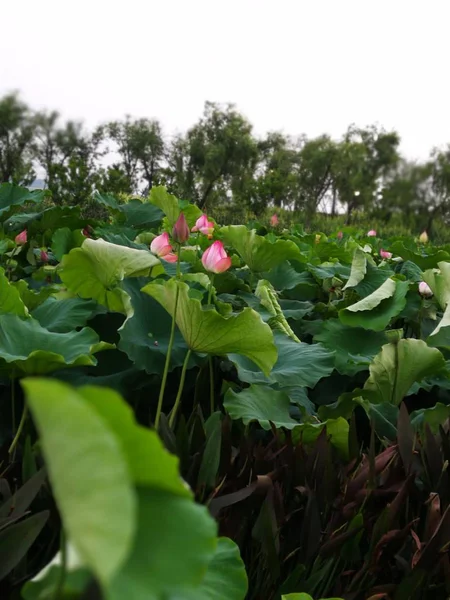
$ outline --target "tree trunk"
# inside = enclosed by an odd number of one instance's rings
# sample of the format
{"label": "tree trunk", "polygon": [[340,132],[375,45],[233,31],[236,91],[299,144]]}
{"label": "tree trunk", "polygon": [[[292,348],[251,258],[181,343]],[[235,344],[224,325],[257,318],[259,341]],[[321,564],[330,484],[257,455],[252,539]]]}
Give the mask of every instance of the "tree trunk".
{"label": "tree trunk", "polygon": [[337,200],[337,193],[335,188],[333,188],[332,197],[331,216],[334,217],[336,216]]}

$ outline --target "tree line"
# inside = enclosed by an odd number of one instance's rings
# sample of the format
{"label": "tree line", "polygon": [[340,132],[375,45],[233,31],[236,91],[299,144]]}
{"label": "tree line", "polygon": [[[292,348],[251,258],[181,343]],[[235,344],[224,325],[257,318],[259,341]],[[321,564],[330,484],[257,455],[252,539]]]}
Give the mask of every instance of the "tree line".
{"label": "tree line", "polygon": [[303,211],[306,223],[318,212],[336,213],[344,210],[349,224],[357,211],[363,211],[386,223],[399,212],[409,225],[431,230],[434,219],[448,217],[450,204],[450,147],[432,150],[427,161],[414,164],[399,153],[400,134],[375,126],[361,128],[351,125],[339,140],[326,135],[311,138],[272,132],[263,137],[255,137],[250,121],[231,104],[225,106],[207,101],[201,118],[185,133],[169,137],[165,135],[161,123],[155,119],[129,117],[101,124],[93,130],[87,129],[82,122],[64,121],[57,111],[36,111],[26,104],[16,92],[0,97],[0,181],[29,185],[40,175],[55,204],[85,204],[96,190],[102,193],[146,195],[153,185],[164,185],[176,196],[195,202],[204,210],[230,205],[244,206],[258,215],[270,207]]}

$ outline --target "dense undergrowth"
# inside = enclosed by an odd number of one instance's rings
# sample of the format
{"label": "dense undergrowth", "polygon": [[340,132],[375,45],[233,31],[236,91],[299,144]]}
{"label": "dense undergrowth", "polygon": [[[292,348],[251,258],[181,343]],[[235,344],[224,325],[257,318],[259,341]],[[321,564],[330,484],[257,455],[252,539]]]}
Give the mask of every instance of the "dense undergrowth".
{"label": "dense undergrowth", "polygon": [[217,226],[190,203],[179,201],[161,188],[154,188],[148,200],[121,203],[111,196],[96,196],[89,216],[78,208],[46,205],[43,193],[3,184],[0,188],[0,211],[3,229],[0,239],[0,364],[1,370],[0,597],[30,600],[61,598],[152,600],[367,599],[445,599],[450,593],[449,541],[450,537],[449,434],[450,392],[450,246],[362,229],[336,229],[330,233],[306,233],[299,223],[286,228],[284,223]]}

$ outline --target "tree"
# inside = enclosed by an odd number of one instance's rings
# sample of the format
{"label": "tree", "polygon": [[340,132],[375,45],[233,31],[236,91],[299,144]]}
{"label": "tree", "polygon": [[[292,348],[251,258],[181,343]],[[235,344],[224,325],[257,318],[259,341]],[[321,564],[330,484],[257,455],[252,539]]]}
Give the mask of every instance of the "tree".
{"label": "tree", "polygon": [[[257,144],[252,135],[252,125],[231,105],[227,105],[223,108],[214,103],[206,102],[202,119],[188,131],[185,137],[179,137],[171,147],[171,152],[168,158],[169,166],[168,178],[176,185],[180,185],[182,189],[175,189],[174,192],[193,200],[203,209],[210,203],[215,194],[224,199],[240,192],[240,178],[253,171],[257,157]],[[179,171],[174,173],[174,168]]]}
{"label": "tree", "polygon": [[379,189],[389,174],[396,166],[400,158],[398,151],[400,139],[396,132],[387,132],[374,126],[364,129],[351,126],[338,146],[333,166],[333,184],[335,188],[340,202],[347,207],[347,224],[351,221],[352,212],[357,208],[366,208],[371,209]]}
{"label": "tree", "polygon": [[120,162],[115,166],[124,172],[128,179],[130,189],[137,192],[139,188],[144,183],[147,191],[160,182],[160,176],[166,150],[161,125],[157,120],[142,119],[133,120],[128,115],[124,121],[116,121],[108,123],[103,129],[104,133],[108,135],[115,145],[115,149],[120,158]]}
{"label": "tree", "polygon": [[38,114],[36,118],[37,126],[36,138],[34,146],[34,155],[38,165],[44,170],[46,187],[51,191],[54,202],[58,204],[84,204],[90,197],[96,182],[97,174],[97,161],[100,155],[101,132],[97,130],[92,134],[85,131],[82,123],[70,121],[61,126],[59,125],[60,115],[56,112]]}
{"label": "tree", "polygon": [[35,176],[33,165],[33,155],[32,146],[36,129],[35,117],[27,105],[20,100],[17,93],[11,93],[0,99],[0,182],[11,182],[26,185],[32,182]]}

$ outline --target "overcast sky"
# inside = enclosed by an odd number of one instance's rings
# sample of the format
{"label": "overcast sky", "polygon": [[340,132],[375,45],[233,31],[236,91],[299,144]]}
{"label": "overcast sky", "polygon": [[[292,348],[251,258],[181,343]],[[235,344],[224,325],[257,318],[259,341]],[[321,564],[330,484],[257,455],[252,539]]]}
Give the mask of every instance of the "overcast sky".
{"label": "overcast sky", "polygon": [[205,100],[235,103],[254,125],[257,134],[273,130],[312,136],[326,132],[338,138],[352,121],[359,125],[375,123],[398,130],[402,137],[402,150],[409,158],[425,158],[432,147],[450,142],[449,24],[450,0],[208,0],[1,0],[0,65],[0,94],[17,88],[34,108],[56,108],[66,117],[84,119],[90,126],[127,114],[160,118],[167,133],[185,130],[200,117]]}

